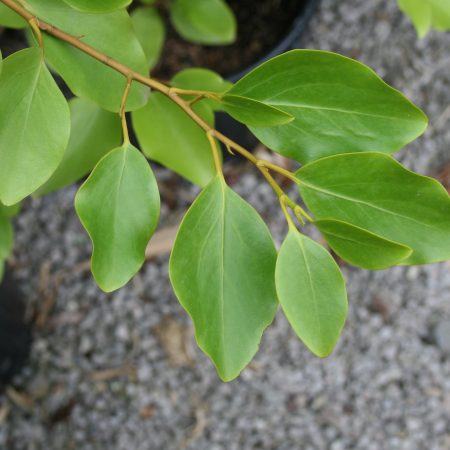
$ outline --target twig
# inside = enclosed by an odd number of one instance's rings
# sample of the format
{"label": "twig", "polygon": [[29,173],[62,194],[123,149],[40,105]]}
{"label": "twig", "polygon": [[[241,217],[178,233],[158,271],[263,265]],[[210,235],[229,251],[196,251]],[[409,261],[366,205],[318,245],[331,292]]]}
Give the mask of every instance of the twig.
{"label": "twig", "polygon": [[[183,99],[180,95],[201,95],[218,100],[221,100],[215,92],[188,90],[170,87],[150,77],[145,76],[135,71],[123,64],[113,59],[87,44],[82,41],[77,37],[71,35],[48,23],[36,17],[25,8],[17,3],[13,0],[0,0],[1,2],[21,16],[33,27],[49,34],[71,45],[111,68],[124,75],[127,80],[127,90],[132,81],[136,81],[142,84],[162,93],[171,99],[175,103],[200,127],[207,133],[208,137],[215,138],[225,145],[228,150],[237,152],[255,165],[266,178],[267,169],[278,172],[292,181],[296,182],[295,175],[289,171],[267,161],[258,160],[247,150],[212,127],[192,109],[190,102]],[[122,99],[121,109],[122,123],[124,120],[124,100]],[[307,213],[301,214],[310,221],[311,219]],[[299,205],[296,205],[297,211],[304,211]],[[125,100],[128,94],[125,90],[124,96]],[[287,206],[291,207],[290,203],[286,202]],[[276,182],[270,184],[274,187]]]}

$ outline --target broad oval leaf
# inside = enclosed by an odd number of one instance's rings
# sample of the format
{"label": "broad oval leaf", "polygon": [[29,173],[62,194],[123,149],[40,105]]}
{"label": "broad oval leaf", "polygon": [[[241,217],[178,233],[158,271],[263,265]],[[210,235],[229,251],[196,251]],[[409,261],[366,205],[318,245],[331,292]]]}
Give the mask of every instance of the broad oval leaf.
{"label": "broad oval leaf", "polygon": [[317,219],[331,219],[343,221],[364,229],[384,238],[410,247],[414,252],[400,264],[424,264],[450,259],[450,197],[442,185],[433,179],[416,174],[405,168],[390,156],[380,153],[369,152],[337,155],[319,160],[302,167],[297,173],[300,191],[308,207]]}
{"label": "broad oval leaf", "polygon": [[82,223],[91,238],[93,244],[92,265],[92,272],[100,288],[108,293],[125,285],[140,268],[145,261],[145,249],[157,225],[160,206],[159,193],[154,175],[144,156],[134,147],[128,144],[113,150],[100,161],[86,182],[82,185],[75,198],[75,208]]}
{"label": "broad oval leaf", "polygon": [[233,380],[252,359],[257,350],[263,331],[273,320],[277,306],[274,278],[276,251],[268,229],[255,210],[227,186],[221,177],[217,176],[198,197],[187,213],[179,229],[170,260],[170,277],[175,292],[180,302],[194,321],[197,341],[200,347],[213,361],[221,378],[225,381]]}
{"label": "broad oval leaf", "polygon": [[0,201],[6,205],[13,205],[27,196],[48,180],[62,159],[69,138],[70,128],[70,117],[67,103],[44,63],[41,50],[37,48],[29,48],[13,54],[5,60],[0,82]]}
{"label": "broad oval leaf", "polygon": [[179,72],[172,78],[171,82],[172,86],[185,89],[208,91],[218,93],[222,93],[228,90],[232,87],[232,83],[223,79],[221,75],[211,70],[202,68],[188,68]]}
{"label": "broad oval leaf", "polygon": [[0,2],[0,25],[9,28],[15,28],[19,29],[27,27],[27,22],[19,15],[11,9],[4,4]]}
{"label": "broad oval leaf", "polygon": [[122,136],[122,130],[119,115],[101,109],[94,103],[88,100],[80,98],[75,98],[69,101],[71,116],[71,130],[70,139],[61,163],[51,177],[35,194],[41,196],[69,185],[81,178],[91,171],[100,159],[107,153],[121,144]]}
{"label": "broad oval leaf", "polygon": [[368,231],[345,222],[341,221],[326,219],[314,221],[314,223],[325,237],[327,242],[337,255],[354,265],[371,270],[382,270],[394,266],[411,255],[412,249],[403,245],[384,238]]}
{"label": "broad oval leaf", "polygon": [[166,32],[165,25],[161,16],[155,8],[141,7],[132,11],[131,18],[135,32],[141,44],[147,59],[148,63],[151,69],[158,61],[164,43]]}
{"label": "broad oval leaf", "polygon": [[236,20],[232,11],[224,0],[175,0],[171,7],[171,19],[175,28],[182,37],[189,41],[201,44],[210,45],[220,45],[232,43],[236,37]]}
{"label": "broad oval leaf", "polygon": [[10,206],[7,206],[3,205],[0,201],[0,216],[2,216],[8,218],[12,218],[19,214],[22,205],[20,202]]}
{"label": "broad oval leaf", "polygon": [[337,264],[328,252],[320,245],[311,239],[301,234],[296,229],[290,229],[288,234],[280,249],[276,267],[276,288],[281,306],[290,324],[298,336],[313,353],[320,357],[326,357],[332,352],[337,342],[345,322],[347,314],[347,297],[344,279]]}
{"label": "broad oval leaf", "polygon": [[[174,87],[191,90],[207,91],[220,94],[230,89],[232,85],[229,81],[225,80],[218,74],[212,70],[200,68],[187,68],[177,73],[171,80],[171,85]],[[207,105],[214,111],[222,111],[223,108],[220,102],[212,99],[204,99],[200,102]],[[189,99],[195,98],[194,96],[184,96]]]}
{"label": "broad oval leaf", "polygon": [[65,0],[63,1],[73,8],[83,12],[98,13],[102,13],[114,11],[126,7],[130,4],[132,0],[69,0]]}
{"label": "broad oval leaf", "polygon": [[274,127],[274,126],[286,124],[294,120],[293,116],[281,110],[258,101],[248,98],[235,95],[230,95],[226,94],[220,99],[223,109],[235,119],[249,126],[262,127]]}
{"label": "broad oval leaf", "polygon": [[266,145],[279,153],[303,163],[309,162],[328,155],[361,151],[379,151],[387,153],[395,152],[424,132],[427,124],[427,117],[402,94],[389,86],[369,68],[360,62],[329,52],[313,50],[293,50],[270,60],[255,69],[235,84],[227,93],[253,99],[282,110],[296,118],[289,124],[271,128],[251,127],[251,131]]}
{"label": "broad oval leaf", "polygon": [[419,37],[424,37],[432,27],[440,31],[445,31],[450,29],[450,0],[398,0],[398,3],[401,10],[410,17],[415,27]]}
{"label": "broad oval leaf", "polygon": [[[147,106],[132,113],[133,126],[141,148],[147,157],[160,163],[194,183],[203,187],[216,175],[210,144],[204,131],[183,111],[172,101],[161,93],[151,92]],[[212,126],[214,122],[214,115],[210,108],[206,105],[200,103],[193,106],[194,110]]]}
{"label": "broad oval leaf", "polygon": [[[101,14],[90,14],[77,11],[71,8],[61,0],[23,0],[28,9],[38,17],[62,29],[66,32],[75,36],[83,36],[82,41],[92,46],[109,57],[144,75],[148,75],[148,66],[144,52],[136,36],[128,13],[124,10]],[[102,108],[114,112],[119,112],[121,100],[126,84],[126,78],[121,74],[77,49],[69,44],[44,33],[45,55],[47,61],[62,77],[75,95],[89,99],[99,104]],[[144,106],[147,100],[149,89],[136,82],[132,84],[127,101],[127,110],[133,110]]]}

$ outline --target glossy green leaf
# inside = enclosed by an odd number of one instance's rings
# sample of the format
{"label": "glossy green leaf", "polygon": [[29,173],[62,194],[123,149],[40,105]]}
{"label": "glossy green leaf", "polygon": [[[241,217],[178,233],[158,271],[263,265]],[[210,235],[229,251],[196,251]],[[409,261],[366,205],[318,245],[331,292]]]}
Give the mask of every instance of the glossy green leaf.
{"label": "glossy green leaf", "polygon": [[429,32],[430,28],[435,28],[436,30],[443,31],[450,30],[450,0],[398,0],[399,8],[410,17],[415,27],[419,37],[424,37]]}
{"label": "glossy green leaf", "polygon": [[257,350],[263,331],[273,320],[277,306],[274,278],[276,251],[268,229],[256,211],[226,185],[218,175],[201,193],[187,213],[179,229],[170,260],[170,278],[178,299],[194,321],[197,342],[202,350],[212,359],[223,381],[233,380],[252,359]]}
{"label": "glossy green leaf", "polygon": [[165,25],[158,11],[153,8],[141,7],[135,9],[131,14],[132,23],[137,36],[141,44],[147,59],[148,63],[151,69],[157,62],[160,56],[164,42],[166,33]]}
{"label": "glossy green leaf", "polygon": [[4,62],[0,85],[0,201],[6,205],[13,205],[27,196],[48,180],[62,159],[69,138],[70,128],[70,117],[67,103],[48,70],[43,62],[41,50],[36,48],[29,48],[16,53],[7,58]]}
{"label": "glossy green leaf", "polygon": [[344,279],[336,263],[328,252],[320,245],[311,239],[301,234],[297,230],[291,229],[288,234],[280,249],[276,267],[276,288],[281,306],[290,324],[298,336],[313,353],[320,357],[326,357],[333,351],[345,322],[347,314],[347,297]]}
{"label": "glossy green leaf", "polygon": [[0,25],[9,28],[15,28],[19,29],[21,28],[25,28],[27,25],[26,21],[20,16],[4,4],[0,2]]}
{"label": "glossy green leaf", "polygon": [[295,120],[293,116],[281,110],[252,99],[234,95],[226,95],[221,98],[221,104],[223,105],[223,109],[235,119],[249,126],[262,127],[272,127],[279,125],[286,124]]}
{"label": "glossy green leaf", "polygon": [[202,68],[187,68],[177,73],[173,78],[171,84],[175,87],[186,89],[208,91],[218,93],[222,93],[228,90],[232,87],[232,83],[224,79],[217,73],[211,70]]}
{"label": "glossy green leaf", "polygon": [[[153,91],[150,95],[148,104],[143,108],[132,113],[133,126],[140,145],[145,155],[151,159],[160,163],[194,183],[203,187],[216,175],[210,145],[205,133],[192,119],[173,102],[162,94]],[[213,111],[206,105],[199,103],[194,106],[195,111],[209,123],[213,126],[214,120]]]}
{"label": "glossy green leaf", "polygon": [[0,264],[7,259],[12,251],[13,247],[13,228],[10,220],[4,216],[0,215]]}
{"label": "glossy green leaf", "polygon": [[8,218],[12,218],[19,214],[22,205],[20,202],[10,206],[7,206],[3,205],[0,201],[0,216],[2,216]]}
{"label": "glossy green leaf", "polygon": [[160,205],[158,189],[152,170],[143,155],[132,145],[124,145],[108,153],[98,164],[88,179],[76,194],[75,207],[80,220],[90,236],[93,244],[92,265],[92,272],[99,286],[105,291],[110,292],[125,285],[144,263],[146,247],[157,225]]}
{"label": "glossy green leaf", "polygon": [[313,222],[322,233],[330,246],[340,257],[354,265],[371,270],[379,270],[388,268],[397,264],[411,255],[412,249],[401,244],[383,238],[366,230],[342,221],[324,219]]}
{"label": "glossy green leaf", "polygon": [[[39,17],[75,36],[83,36],[83,42],[92,46],[101,52],[144,75],[148,74],[148,66],[144,52],[136,36],[130,19],[127,12],[123,10],[102,14],[90,14],[77,11],[71,8],[61,0],[23,0],[28,9]],[[45,57],[50,64],[63,78],[75,95],[89,99],[97,103],[103,108],[113,112],[118,112],[126,82],[125,77],[119,73],[70,45],[64,42],[44,33]],[[127,110],[133,110],[144,106],[147,100],[148,92],[147,88],[137,83],[133,83],[127,102]]]}
{"label": "glossy green leaf", "polygon": [[319,160],[302,167],[297,173],[301,193],[308,207],[317,219],[331,219],[343,221],[367,230],[381,237],[409,247],[414,251],[411,255],[400,264],[424,264],[450,259],[450,197],[442,185],[433,179],[416,174],[408,170],[390,156],[380,153],[369,152],[337,155]]}
{"label": "glossy green leaf", "polygon": [[[207,91],[217,93],[223,93],[232,87],[232,83],[225,80],[217,73],[208,69],[198,68],[187,68],[177,73],[171,81],[172,86],[174,87],[191,90]],[[214,111],[219,111],[223,110],[223,107],[219,101],[208,99],[204,99],[200,102],[207,105]],[[184,96],[188,99],[194,98],[194,96]]]}
{"label": "glossy green leaf", "polygon": [[114,11],[126,7],[130,4],[132,0],[69,0],[64,0],[68,5],[75,9],[83,12],[96,13],[104,13]]}
{"label": "glossy green leaf", "polygon": [[103,110],[89,100],[78,98],[74,98],[69,103],[71,114],[71,133],[69,142],[62,161],[53,175],[35,194],[44,195],[71,184],[89,173],[104,155],[121,144],[122,138],[122,130],[119,115]]}
{"label": "glossy green leaf", "polygon": [[235,84],[227,93],[253,99],[282,110],[294,116],[295,120],[288,124],[271,128],[251,127],[251,131],[266,145],[279,153],[303,163],[333,154],[363,151],[379,151],[387,153],[395,152],[424,132],[427,124],[427,117],[405,97],[382,81],[371,69],[359,62],[334,53],[314,50],[293,50],[272,59],[255,69]]}
{"label": "glossy green leaf", "polygon": [[236,21],[232,11],[224,0],[174,0],[171,9],[171,19],[175,28],[182,37],[189,41],[201,44],[210,45],[220,45],[232,43],[236,37]]}

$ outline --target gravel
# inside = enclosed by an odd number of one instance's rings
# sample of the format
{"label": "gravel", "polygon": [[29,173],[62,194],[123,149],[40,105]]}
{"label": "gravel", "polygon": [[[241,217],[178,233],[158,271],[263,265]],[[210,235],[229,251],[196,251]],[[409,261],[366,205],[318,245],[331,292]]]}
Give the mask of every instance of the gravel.
{"label": "gravel", "polygon": [[[237,381],[221,384],[209,360],[196,348],[189,320],[172,293],[167,274],[167,256],[148,263],[127,287],[109,296],[100,292],[83,266],[90,253],[90,244],[74,213],[72,203],[76,188],[72,187],[43,199],[29,200],[17,221],[16,270],[21,288],[30,305],[38,306],[42,317],[44,304],[51,303],[53,292],[55,305],[35,333],[31,359],[8,393],[0,399],[0,448],[10,449],[209,450],[345,450],[350,449],[373,450],[441,450],[450,449],[450,366],[448,322],[450,318],[450,279],[448,263],[373,272],[345,267],[350,302],[349,319],[335,354],[323,361],[312,356],[295,336],[281,313],[265,334],[258,355]],[[395,0],[329,0],[323,2],[302,43],[305,47],[331,50],[356,58],[372,66],[387,82],[400,89],[429,114],[431,126],[425,135],[399,154],[401,160],[410,167],[424,174],[437,174],[450,159],[450,33],[433,33],[419,41],[408,19],[398,11]],[[272,193],[251,168],[232,186],[259,210],[268,223],[278,244],[287,230]],[[173,225],[198,192],[160,168],[156,172],[165,193],[161,226]]]}

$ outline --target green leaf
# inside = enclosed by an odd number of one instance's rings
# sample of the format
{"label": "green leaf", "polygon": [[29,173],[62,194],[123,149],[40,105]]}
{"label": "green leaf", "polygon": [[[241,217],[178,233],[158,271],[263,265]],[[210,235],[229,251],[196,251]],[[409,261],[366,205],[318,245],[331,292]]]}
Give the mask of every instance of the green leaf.
{"label": "green leaf", "polygon": [[[37,16],[75,36],[83,36],[82,41],[92,46],[109,57],[144,75],[148,75],[148,66],[145,55],[135,33],[128,13],[124,10],[119,10],[111,13],[99,14],[82,13],[71,8],[61,0],[23,0],[28,9]],[[50,64],[62,77],[75,95],[89,99],[97,103],[103,108],[113,112],[119,112],[121,100],[126,84],[126,78],[121,74],[70,45],[62,41],[44,33],[45,57]],[[138,83],[133,83],[127,101],[127,110],[138,109],[146,104],[149,89]]]}
{"label": "green leaf", "polygon": [[[20,203],[10,206],[5,206],[0,201],[0,282],[1,284],[4,275],[5,265],[5,261],[10,255],[13,249],[14,239],[14,234],[13,227],[11,221],[12,218],[19,213],[21,205]],[[1,64],[1,57],[0,62]]]}
{"label": "green leaf", "polygon": [[[222,93],[231,88],[232,84],[224,79],[217,73],[208,69],[198,68],[189,68],[181,71],[176,74],[171,81],[173,87],[190,90],[207,91],[215,93]],[[221,111],[223,108],[220,102],[209,99],[204,99],[200,102],[207,105],[214,111]],[[184,96],[188,99],[194,98],[194,96]]]}
{"label": "green leaf", "polygon": [[170,278],[175,292],[180,302],[194,321],[197,342],[202,350],[212,359],[221,378],[225,381],[235,379],[257,352],[263,331],[273,320],[277,306],[274,278],[276,251],[268,229],[255,210],[228,187],[221,177],[217,176],[198,197],[187,213],[179,229],[170,260]]}
{"label": "green leaf", "polygon": [[333,156],[316,161],[301,168],[297,173],[300,191],[308,207],[317,219],[330,219],[344,221],[373,233],[383,238],[410,247],[414,252],[400,264],[421,264],[442,261],[450,259],[450,198],[443,186],[433,179],[416,174],[406,169],[391,157],[381,153],[354,153]]}
{"label": "green leaf", "polygon": [[155,178],[149,164],[136,148],[128,144],[113,150],[100,161],[88,179],[82,186],[76,195],[75,206],[78,215],[83,225],[89,234],[93,243],[92,272],[98,284],[104,291],[109,292],[119,288],[128,282],[144,263],[146,247],[157,225],[160,205],[159,194]]}
{"label": "green leaf", "polygon": [[160,56],[166,34],[165,25],[158,11],[155,8],[141,7],[134,10],[131,14],[131,18],[135,32],[141,44],[147,59],[148,63],[151,69],[157,62]]}
{"label": "green leaf", "polygon": [[13,205],[9,206],[7,206],[3,205],[0,201],[0,216],[2,216],[6,218],[12,218],[19,214],[22,205],[21,203],[17,203]]}
{"label": "green leaf", "polygon": [[232,43],[236,37],[236,20],[232,11],[224,0],[175,0],[172,5],[171,10],[171,19],[174,26],[178,33],[184,38],[189,41],[201,44],[210,45],[220,45]]}
{"label": "green leaf", "polygon": [[67,103],[44,63],[41,50],[37,48],[29,48],[16,53],[7,58],[4,62],[0,85],[0,201],[6,205],[13,205],[27,196],[48,180],[62,159],[70,135],[70,118]]}
{"label": "green leaf", "polygon": [[106,153],[120,145],[122,140],[122,130],[119,116],[101,109],[91,101],[80,98],[74,98],[69,103],[71,114],[71,133],[69,142],[62,161],[53,175],[35,194],[44,195],[71,184],[84,176],[92,170],[97,163]]}
{"label": "green leaf", "polygon": [[330,246],[340,257],[354,265],[371,270],[379,270],[388,268],[397,264],[411,255],[412,249],[401,244],[383,238],[366,230],[342,221],[330,220],[325,219],[316,221],[314,223],[322,233]]}
{"label": "green leaf", "polygon": [[19,29],[27,27],[27,22],[19,15],[4,4],[0,2],[0,25],[9,28],[15,28]]}
{"label": "green leaf", "polygon": [[328,252],[320,245],[311,239],[301,234],[296,229],[291,229],[281,247],[276,266],[276,288],[281,306],[290,324],[298,336],[313,353],[320,357],[326,357],[332,352],[337,342],[345,322],[347,314],[347,297],[344,279],[336,263]]}
{"label": "green leaf", "polygon": [[[214,177],[216,172],[209,142],[204,131],[183,111],[173,102],[162,94],[154,91],[150,96],[148,104],[140,110],[133,112],[132,117],[133,124],[140,146],[147,157],[160,163],[194,183],[203,187]],[[204,119],[213,126],[214,120],[213,111],[206,105],[199,103],[194,106],[194,110]]]}
{"label": "green leaf", "polygon": [[223,109],[235,119],[249,126],[262,127],[272,127],[279,125],[286,124],[295,119],[292,115],[266,104],[252,99],[234,95],[230,95],[226,94],[220,99]]}
{"label": "green leaf", "polygon": [[296,118],[289,124],[271,128],[251,127],[251,131],[266,145],[279,153],[303,163],[333,154],[363,151],[379,151],[387,153],[395,152],[424,132],[427,124],[427,117],[405,97],[382,81],[371,69],[361,63],[334,53],[314,50],[293,50],[269,60],[238,81],[227,93],[253,99],[282,110]]}
{"label": "green leaf", "polygon": [[194,90],[200,90],[218,93],[222,93],[228,90],[232,87],[232,83],[223,79],[220,75],[213,71],[208,69],[198,68],[187,68],[177,73],[173,78],[171,83],[173,87]]}
{"label": "green leaf", "polygon": [[436,30],[443,31],[450,30],[450,0],[398,0],[398,3],[401,10],[410,17],[415,27],[419,37],[424,37],[429,32],[430,28],[435,28]]}
{"label": "green leaf", "polygon": [[13,228],[10,220],[4,216],[0,215],[0,264],[9,257],[10,253],[12,252],[13,246],[14,235],[13,234]]}
{"label": "green leaf", "polygon": [[130,4],[132,0],[73,0],[64,0],[68,5],[75,9],[83,12],[96,13],[102,13],[114,11],[126,7]]}

